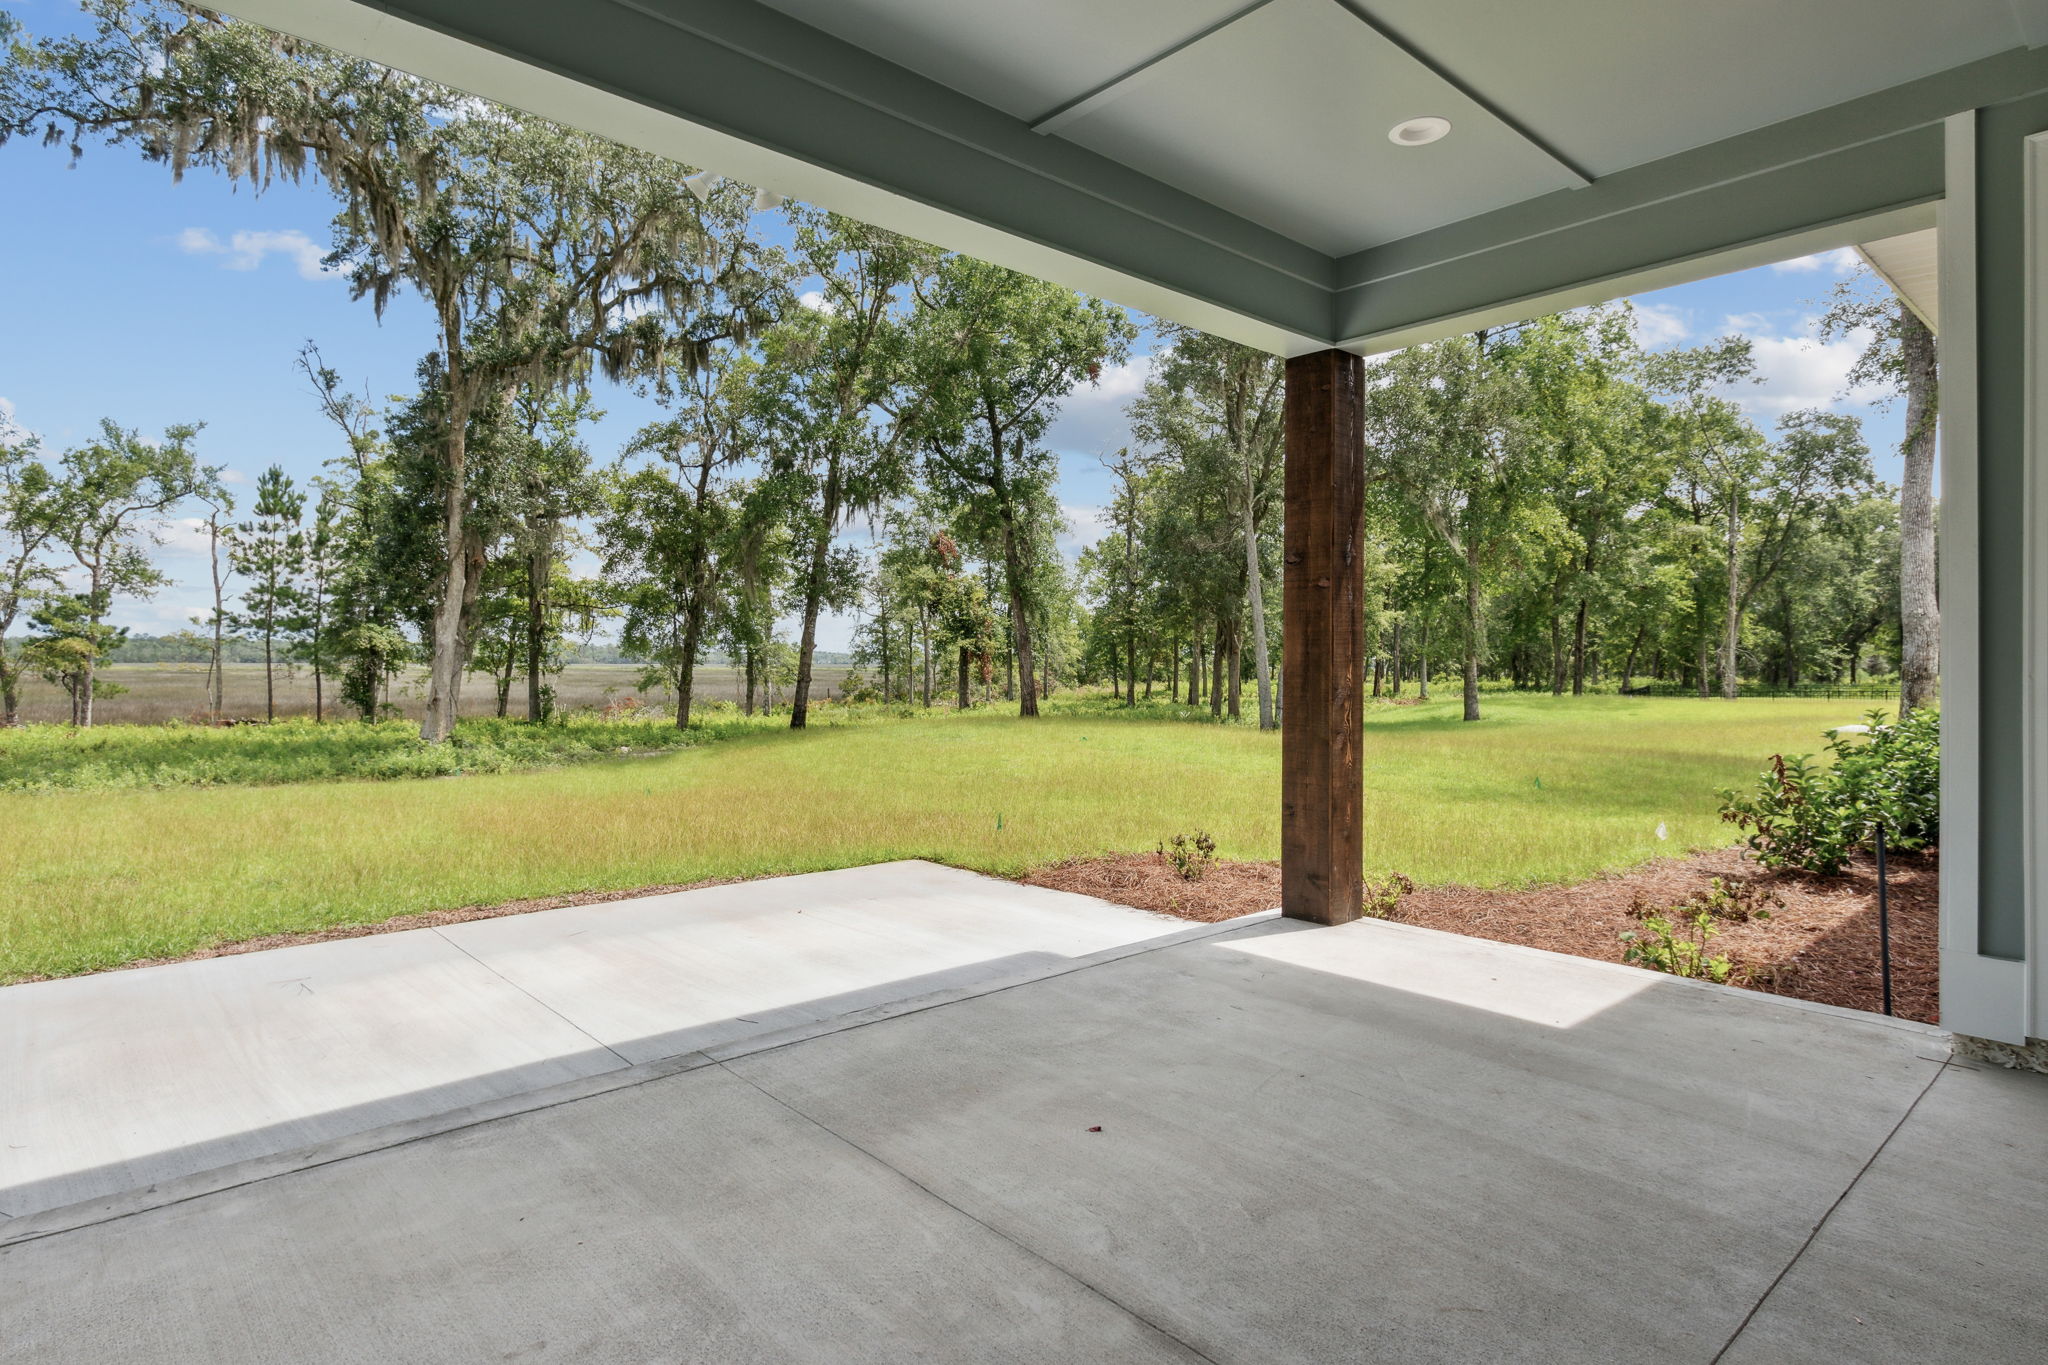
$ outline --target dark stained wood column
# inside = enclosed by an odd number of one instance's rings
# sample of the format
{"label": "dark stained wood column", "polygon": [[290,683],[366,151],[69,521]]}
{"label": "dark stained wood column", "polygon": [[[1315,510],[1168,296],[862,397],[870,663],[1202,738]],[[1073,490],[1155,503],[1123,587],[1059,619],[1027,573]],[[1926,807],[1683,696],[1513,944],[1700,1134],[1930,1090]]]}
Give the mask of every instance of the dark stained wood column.
{"label": "dark stained wood column", "polygon": [[1360,916],[1362,897],[1362,756],[1363,593],[1361,549],[1364,473],[1361,357],[1337,349],[1292,358],[1286,365],[1282,721],[1282,905],[1284,916],[1326,924],[1344,923]]}

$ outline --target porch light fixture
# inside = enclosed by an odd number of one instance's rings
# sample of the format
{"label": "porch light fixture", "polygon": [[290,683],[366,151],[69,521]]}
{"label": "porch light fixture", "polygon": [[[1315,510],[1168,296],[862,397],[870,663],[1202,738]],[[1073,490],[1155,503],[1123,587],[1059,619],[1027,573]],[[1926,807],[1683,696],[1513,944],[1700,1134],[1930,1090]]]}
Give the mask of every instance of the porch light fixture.
{"label": "porch light fixture", "polygon": [[782,206],[785,201],[784,196],[765,189],[758,191],[753,202],[753,209],[757,212],[769,211]]}
{"label": "porch light fixture", "polygon": [[716,178],[711,171],[699,171],[683,177],[682,184],[699,202],[707,202]]}
{"label": "porch light fixture", "polygon": [[1452,130],[1449,119],[1435,116],[1421,116],[1404,120],[1394,125],[1387,134],[1389,141],[1398,146],[1409,147],[1421,146],[1436,142],[1446,136]]}

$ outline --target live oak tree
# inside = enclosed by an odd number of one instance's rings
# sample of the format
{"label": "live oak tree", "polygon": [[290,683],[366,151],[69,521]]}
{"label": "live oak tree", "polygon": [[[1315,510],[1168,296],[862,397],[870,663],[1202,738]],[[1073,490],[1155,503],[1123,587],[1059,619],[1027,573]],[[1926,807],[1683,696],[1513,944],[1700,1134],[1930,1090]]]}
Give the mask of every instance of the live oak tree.
{"label": "live oak tree", "polygon": [[99,439],[65,451],[60,458],[52,515],[55,541],[67,550],[83,581],[62,612],[50,616],[55,636],[74,655],[74,721],[83,728],[92,725],[97,667],[118,636],[104,621],[117,596],[148,596],[167,580],[150,562],[145,547],[159,543],[161,519],[181,501],[218,484],[219,468],[200,465],[192,448],[198,425],[172,426],[159,441],[103,419]]}
{"label": "live oak tree", "polygon": [[60,582],[56,563],[59,491],[49,468],[41,459],[39,438],[9,426],[0,429],[0,728],[19,725],[19,696],[24,673],[29,666],[12,634]]}
{"label": "live oak tree", "polygon": [[644,464],[622,467],[610,480],[598,534],[604,553],[604,571],[624,612],[622,646],[658,671],[674,692],[676,728],[690,726],[696,667],[732,588],[744,550],[743,487],[735,468],[750,455],[757,410],[752,388],[755,366],[743,357],[727,356],[712,366],[678,373],[662,395],[673,416],[643,428],[628,446],[625,457],[646,456]]}
{"label": "live oak tree", "polygon": [[672,162],[487,105],[397,72],[201,11],[166,5],[100,0],[94,34],[41,44],[22,54],[0,89],[0,123],[18,133],[44,126],[75,149],[86,136],[133,144],[177,173],[205,165],[257,186],[314,173],[340,200],[332,261],[379,310],[403,287],[426,302],[438,328],[440,566],[430,625],[425,739],[439,742],[451,734],[473,635],[484,553],[470,526],[469,428],[520,381],[570,383],[594,364],[613,378],[654,371],[762,326],[779,280],[731,223],[743,214],[744,194],[731,186],[699,203]]}
{"label": "live oak tree", "polygon": [[1030,590],[1035,564],[1054,549],[1058,513],[1044,514],[1057,463],[1041,442],[1065,395],[1125,358],[1136,329],[1121,309],[996,266],[961,257],[947,257],[924,289],[912,325],[912,368],[920,409],[914,427],[932,487],[968,520],[972,534],[993,546],[1001,566],[1015,666],[1024,683],[1018,690],[1019,714],[1032,717],[1039,713],[1032,628],[1036,606]]}
{"label": "live oak tree", "polygon": [[[1248,611],[1261,729],[1276,728],[1264,588],[1269,571],[1264,545],[1277,520],[1284,448],[1284,365],[1277,358],[1230,341],[1176,327],[1164,333],[1171,344],[1141,398],[1132,407],[1134,435],[1168,452],[1183,476],[1208,482],[1235,541],[1235,598]],[[1234,623],[1237,614],[1233,603],[1227,619]],[[1230,714],[1236,715],[1233,690]]]}
{"label": "live oak tree", "polygon": [[796,217],[796,259],[820,284],[810,305],[793,310],[762,341],[764,381],[757,390],[773,460],[784,487],[801,495],[790,504],[801,556],[798,581],[800,631],[790,724],[799,730],[807,725],[818,616],[827,605],[847,605],[857,587],[858,566],[832,558],[832,542],[852,513],[876,511],[906,490],[911,472],[904,441],[906,419],[914,414],[913,395],[906,391],[906,313],[935,256],[931,249],[893,234],[832,214],[800,213]]}
{"label": "live oak tree", "polygon": [[1492,573],[1513,550],[1529,516],[1543,514],[1547,452],[1527,420],[1525,377],[1493,353],[1502,343],[1483,332],[1474,337],[1458,337],[1397,353],[1369,371],[1365,397],[1367,461],[1434,534],[1456,567],[1462,597],[1463,719],[1480,719],[1479,682],[1486,630],[1486,598]]}

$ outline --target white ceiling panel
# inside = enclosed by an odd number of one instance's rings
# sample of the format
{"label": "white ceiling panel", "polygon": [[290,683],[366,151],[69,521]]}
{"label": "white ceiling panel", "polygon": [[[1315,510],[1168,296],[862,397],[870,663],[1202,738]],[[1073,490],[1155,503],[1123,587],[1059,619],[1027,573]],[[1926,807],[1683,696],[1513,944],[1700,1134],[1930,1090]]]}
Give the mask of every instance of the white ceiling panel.
{"label": "white ceiling panel", "polygon": [[2048,40],[2048,0],[1631,0],[1547,0],[1543,3],[1500,3],[1496,0],[1357,0],[1358,6],[1595,174],[1605,174],[1696,147],[2004,51]]}
{"label": "white ceiling panel", "polygon": [[1248,6],[1250,0],[765,0],[771,7],[1028,122],[1184,41]]}
{"label": "white ceiling panel", "polygon": [[[1566,169],[1333,0],[1278,0],[1139,73],[1086,113],[1060,127],[1059,135],[1328,253],[1342,254],[1578,183]],[[1441,141],[1421,148],[1396,146],[1386,136],[1395,123],[1424,114],[1451,119],[1453,132]]]}

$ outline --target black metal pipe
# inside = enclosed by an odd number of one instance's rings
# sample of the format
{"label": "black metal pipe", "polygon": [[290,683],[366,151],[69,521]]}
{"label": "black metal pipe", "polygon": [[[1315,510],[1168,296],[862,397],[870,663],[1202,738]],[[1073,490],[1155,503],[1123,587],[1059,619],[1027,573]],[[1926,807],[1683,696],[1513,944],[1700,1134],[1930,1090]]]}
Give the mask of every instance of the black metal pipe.
{"label": "black metal pipe", "polygon": [[1886,846],[1884,826],[1880,821],[1875,828],[1875,841],[1878,896],[1878,913],[1880,942],[1883,1012],[1890,1017],[1894,1012],[1888,901]]}

